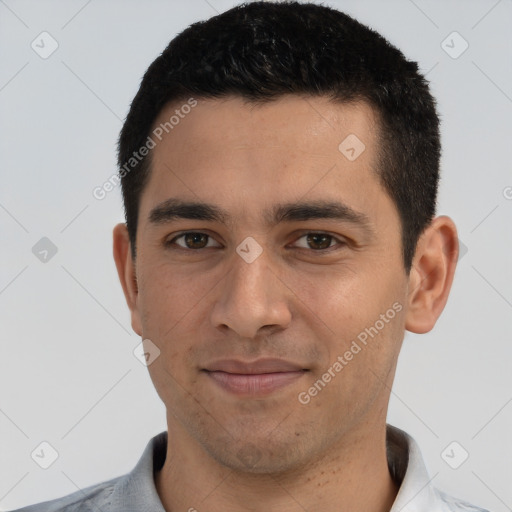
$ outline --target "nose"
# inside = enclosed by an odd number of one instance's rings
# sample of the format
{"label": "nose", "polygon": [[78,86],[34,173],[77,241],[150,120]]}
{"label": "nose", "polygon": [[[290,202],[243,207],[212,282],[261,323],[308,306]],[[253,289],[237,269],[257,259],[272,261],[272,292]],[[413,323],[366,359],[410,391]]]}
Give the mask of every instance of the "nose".
{"label": "nose", "polygon": [[292,315],[289,306],[290,291],[279,277],[277,269],[272,268],[272,264],[265,251],[250,264],[237,254],[233,254],[233,263],[229,271],[219,286],[219,293],[212,311],[211,320],[216,328],[224,329],[228,328],[236,332],[238,336],[251,339],[257,337],[260,330],[276,329],[289,327]]}

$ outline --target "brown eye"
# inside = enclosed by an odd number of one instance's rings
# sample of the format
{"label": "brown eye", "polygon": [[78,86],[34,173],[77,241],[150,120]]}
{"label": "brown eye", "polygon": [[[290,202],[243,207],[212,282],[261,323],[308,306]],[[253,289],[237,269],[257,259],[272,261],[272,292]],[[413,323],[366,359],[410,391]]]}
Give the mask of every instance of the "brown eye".
{"label": "brown eye", "polygon": [[208,235],[201,233],[188,233],[184,235],[185,245],[189,248],[196,249],[200,248],[204,248],[207,244],[208,240]]}
{"label": "brown eye", "polygon": [[209,247],[212,247],[211,242],[214,240],[208,234],[199,232],[187,232],[179,235],[175,237],[170,241],[166,242],[166,246],[171,246],[176,245],[181,248],[186,249],[193,249],[197,250],[202,249]]}
{"label": "brown eye", "polygon": [[325,249],[329,247],[334,237],[326,234],[319,233],[315,234],[307,234],[307,242],[313,250],[320,250]]}
{"label": "brown eye", "polygon": [[308,249],[312,251],[322,252],[328,249],[333,249],[337,244],[340,248],[347,244],[343,240],[327,233],[317,232],[311,232],[303,235],[296,240],[295,245],[302,249]]}

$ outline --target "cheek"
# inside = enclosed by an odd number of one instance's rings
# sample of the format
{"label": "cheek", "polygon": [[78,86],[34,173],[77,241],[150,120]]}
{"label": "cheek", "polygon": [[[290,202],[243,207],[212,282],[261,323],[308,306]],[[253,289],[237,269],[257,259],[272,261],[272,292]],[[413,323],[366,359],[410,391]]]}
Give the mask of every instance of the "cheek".
{"label": "cheek", "polygon": [[357,330],[365,327],[369,320],[373,318],[380,309],[379,303],[382,299],[376,292],[380,286],[376,281],[374,277],[359,269],[355,270],[355,264],[347,263],[335,267],[314,268],[312,272],[300,271],[288,275],[287,283],[296,295],[298,303],[303,303],[312,321],[316,320],[328,330],[330,338],[338,339],[341,343],[344,338],[357,334]]}
{"label": "cheek", "polygon": [[180,267],[167,264],[152,264],[148,261],[139,288],[139,298],[143,325],[145,329],[166,339],[165,333],[171,334],[175,330],[186,324],[192,318],[197,318],[198,311],[202,307],[202,303],[221,276],[214,275],[210,272],[198,272],[186,266]]}
{"label": "cheek", "polygon": [[[350,319],[352,324],[344,323],[342,318],[339,319],[337,332],[329,341],[329,365],[320,367],[313,373],[298,399],[310,402],[304,407],[311,407],[324,417],[325,428],[332,428],[335,433],[341,424],[347,425],[368,413],[376,403],[380,403],[379,407],[384,408],[388,391],[391,386],[397,359],[403,336],[403,309],[400,313],[391,308],[386,318],[387,323],[377,315],[372,321],[364,322],[354,315],[345,317]],[[388,309],[383,309],[385,316]]]}
{"label": "cheek", "polygon": [[156,344],[160,351],[159,357],[148,367],[149,373],[158,394],[164,403],[178,409],[180,406],[190,408],[188,390],[193,389],[197,375],[192,369],[197,364],[192,357],[192,349],[198,340],[194,330],[198,323],[197,318],[203,318],[204,313],[201,309],[204,297],[212,286],[208,286],[207,280],[172,271],[169,265],[149,265],[139,288],[139,295],[143,336]]}
{"label": "cheek", "polygon": [[396,357],[404,335],[404,319],[406,291],[406,280],[396,273],[378,267],[377,271],[337,272],[330,271],[322,275],[306,276],[298,294],[306,307],[302,309],[303,313],[309,316],[309,324],[316,332],[318,341],[328,354],[328,366],[324,368],[319,366],[318,371],[323,373],[341,357],[346,364],[343,371],[335,374],[344,376],[336,380],[364,378],[374,380],[375,376],[369,373],[369,368],[380,375],[380,368],[389,368]]}
{"label": "cheek", "polygon": [[159,357],[148,368],[152,379],[158,391],[163,390],[175,379],[181,381],[179,371],[183,364],[184,353],[187,349],[183,341],[187,339],[180,331],[184,320],[193,308],[193,293],[190,289],[183,291],[179,281],[172,278],[172,274],[167,269],[161,267],[145,267],[151,269],[144,274],[139,287],[139,306],[141,314],[142,332],[144,339],[149,339],[157,346],[160,351]]}

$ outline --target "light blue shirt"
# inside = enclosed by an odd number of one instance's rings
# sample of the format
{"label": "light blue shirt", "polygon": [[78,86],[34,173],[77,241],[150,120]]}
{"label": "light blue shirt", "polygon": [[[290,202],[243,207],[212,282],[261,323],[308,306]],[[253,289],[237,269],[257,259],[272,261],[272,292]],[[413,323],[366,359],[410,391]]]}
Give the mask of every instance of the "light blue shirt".
{"label": "light blue shirt", "polygon": [[[19,509],[15,512],[139,512],[145,511],[158,512],[165,512],[156,490],[154,479],[154,471],[160,469],[165,461],[167,442],[167,432],[162,432],[151,439],[134,469],[128,474],[91,486],[64,497]],[[387,429],[387,449],[388,463],[392,476],[400,485],[398,494],[390,512],[490,512],[458,499],[454,498],[435,488],[431,483],[417,443],[405,432],[388,424]]]}

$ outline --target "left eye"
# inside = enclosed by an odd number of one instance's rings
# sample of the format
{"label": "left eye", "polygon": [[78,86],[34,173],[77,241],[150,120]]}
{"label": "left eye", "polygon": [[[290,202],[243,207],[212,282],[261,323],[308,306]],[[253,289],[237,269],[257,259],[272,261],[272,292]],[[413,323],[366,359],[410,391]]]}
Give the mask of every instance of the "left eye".
{"label": "left eye", "polygon": [[342,243],[341,241],[332,235],[324,233],[307,233],[296,240],[306,239],[306,246],[302,246],[301,248],[311,249],[315,251],[325,250],[326,249],[332,247],[331,243],[335,241]]}

